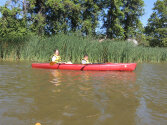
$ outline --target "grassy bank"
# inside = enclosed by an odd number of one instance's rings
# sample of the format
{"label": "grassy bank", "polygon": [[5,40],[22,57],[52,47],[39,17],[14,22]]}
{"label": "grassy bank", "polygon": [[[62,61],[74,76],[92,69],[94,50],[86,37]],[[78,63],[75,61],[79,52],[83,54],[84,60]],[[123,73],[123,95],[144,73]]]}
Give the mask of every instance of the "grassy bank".
{"label": "grassy bank", "polygon": [[116,63],[123,62],[167,62],[167,49],[165,48],[154,48],[138,46],[139,47],[134,47],[133,44],[128,43],[124,41],[115,41],[107,40],[101,43],[100,43],[96,40],[91,39],[93,38],[84,38],[76,34],[66,35],[60,34],[55,36],[46,38],[35,36],[33,36],[19,40],[15,40],[6,42],[0,42],[0,58],[4,60],[27,60],[45,62],[49,62],[54,50],[57,48],[60,50],[60,54],[62,57],[63,61],[71,61],[77,63],[79,63],[85,53],[89,54],[89,60],[92,62],[118,62]]}

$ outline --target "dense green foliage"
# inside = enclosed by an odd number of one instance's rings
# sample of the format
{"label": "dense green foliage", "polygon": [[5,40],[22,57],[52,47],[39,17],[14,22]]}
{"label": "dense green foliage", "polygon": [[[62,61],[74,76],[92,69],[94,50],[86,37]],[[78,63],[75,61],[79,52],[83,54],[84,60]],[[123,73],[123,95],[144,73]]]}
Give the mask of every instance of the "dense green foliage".
{"label": "dense green foliage", "polygon": [[[88,53],[91,58],[91,61],[96,62],[141,62],[145,61],[149,62],[153,61],[154,62],[166,61],[166,49],[155,48],[135,47],[125,42],[119,42],[117,41],[125,40],[129,38],[136,39],[144,45],[148,45],[143,41],[149,40],[151,46],[167,47],[167,0],[159,0],[155,3],[154,12],[151,16],[145,29],[145,34],[140,18],[144,12],[143,8],[144,4],[143,0],[9,0],[4,6],[0,6],[0,55],[1,59],[15,59],[36,60],[47,61],[55,48],[59,48],[63,54],[62,56],[66,61],[71,60],[74,62],[79,62],[84,53]],[[105,35],[108,39],[107,41],[100,43],[87,37],[92,36],[94,39],[99,37],[96,29],[99,22],[103,24],[101,28],[105,31],[101,35]],[[72,32],[80,32],[80,36],[75,36]],[[105,40],[103,39],[99,41]]]}
{"label": "dense green foliage", "polygon": [[[66,33],[70,31],[74,31],[81,30],[84,35],[93,34],[95,33],[95,28],[97,27],[98,21],[98,16],[100,9],[100,0],[81,0],[83,1],[77,0],[13,0],[13,2],[11,2],[2,7],[1,6],[0,12],[2,13],[2,17],[1,20],[2,20],[13,25],[14,25],[15,21],[21,20],[25,21],[24,24],[28,30],[39,35],[51,35],[56,34],[60,32]],[[8,20],[4,19],[9,17],[8,16],[12,16],[12,20],[9,19]],[[24,27],[16,26],[17,27],[23,28]],[[10,20],[10,22],[7,21]],[[2,22],[1,25],[3,25]]]}
{"label": "dense green foliage", "polygon": [[14,60],[19,58],[21,60],[41,61],[45,62],[49,62],[54,51],[57,47],[60,51],[60,55],[62,56],[62,60],[65,61],[71,61],[74,63],[80,63],[81,59],[83,58],[84,54],[88,54],[89,56],[90,61],[95,63],[98,62],[163,62],[167,61],[167,49],[163,48],[156,48],[144,47],[140,46],[136,47],[135,48],[133,44],[122,41],[115,41],[107,40],[101,43],[97,42],[99,41],[94,39],[90,37],[83,37],[77,34],[71,34],[67,35],[61,34],[59,34],[53,37],[47,37],[31,36],[30,35],[28,39],[23,40],[22,44],[4,43],[3,48],[3,53],[0,53],[0,55],[3,55],[3,59],[6,60],[10,60],[8,59]]}
{"label": "dense green foliage", "polygon": [[[125,39],[131,37],[136,37],[135,33],[136,34],[141,26],[139,18],[143,15],[143,8],[144,4],[143,0],[8,0],[9,2],[4,6],[0,7],[0,12],[2,15],[0,25],[2,28],[0,32],[0,37],[5,35],[12,34],[24,34],[28,31],[32,31],[30,32],[40,35],[53,35],[62,32],[64,33],[73,32],[80,30],[83,35],[96,35],[96,29],[98,25],[99,18],[103,18],[103,21],[100,23],[104,23],[103,27],[106,31],[107,38],[112,38]],[[6,32],[7,28],[9,30]],[[12,31],[16,31],[15,33]]]}
{"label": "dense green foliage", "polygon": [[122,26],[121,21],[122,20],[124,19],[124,15],[123,10],[122,12],[120,7],[124,4],[122,4],[122,0],[106,0],[106,3],[107,13],[104,12],[104,23],[103,27],[107,28],[106,29],[106,34],[108,37],[109,38],[114,39],[112,38],[117,38],[124,39],[125,35],[124,37],[124,32],[125,32]]}
{"label": "dense green foliage", "polygon": [[0,38],[6,39],[13,38],[11,39],[18,37],[16,38],[23,37],[26,33],[27,35],[27,31],[26,24],[23,18],[19,19],[17,18],[20,13],[21,13],[21,9],[17,8],[13,8],[12,11],[8,8],[6,7],[1,7],[0,9],[2,16],[2,18],[0,18]]}
{"label": "dense green foliage", "polygon": [[153,14],[151,16],[148,21],[148,25],[146,27],[146,34],[147,34],[150,41],[150,45],[153,46],[161,46],[159,47],[163,46],[167,47],[167,0],[161,0],[163,1],[158,0],[157,1],[154,5],[153,11],[154,10]]}
{"label": "dense green foliage", "polygon": [[123,26],[125,33],[124,31],[125,37],[126,39],[130,37],[133,38],[133,37],[136,38],[139,33],[140,35],[141,29],[142,31],[142,26],[141,22],[139,18],[144,14],[144,8],[143,10],[144,4],[143,0],[123,0],[123,8],[122,10],[124,14],[124,19],[122,20]]}
{"label": "dense green foliage", "polygon": [[122,39],[135,38],[139,36],[136,34],[140,34],[142,27],[142,25],[139,19],[144,13],[143,6],[144,8],[144,4],[143,0],[106,0],[106,5],[107,13],[104,14],[104,25],[103,25],[106,29],[106,33],[109,38],[117,38]]}

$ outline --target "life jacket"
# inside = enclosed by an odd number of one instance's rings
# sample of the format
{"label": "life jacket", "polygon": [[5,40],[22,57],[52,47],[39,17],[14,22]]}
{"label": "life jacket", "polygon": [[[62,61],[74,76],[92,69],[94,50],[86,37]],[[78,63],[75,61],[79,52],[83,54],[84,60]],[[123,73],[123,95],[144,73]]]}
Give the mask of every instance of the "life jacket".
{"label": "life jacket", "polygon": [[85,60],[83,57],[82,62],[83,60],[87,62],[85,63],[87,64],[91,63],[87,60]]}
{"label": "life jacket", "polygon": [[52,58],[55,57],[57,59],[53,62],[59,63],[57,62],[61,62],[61,57],[54,54]]}

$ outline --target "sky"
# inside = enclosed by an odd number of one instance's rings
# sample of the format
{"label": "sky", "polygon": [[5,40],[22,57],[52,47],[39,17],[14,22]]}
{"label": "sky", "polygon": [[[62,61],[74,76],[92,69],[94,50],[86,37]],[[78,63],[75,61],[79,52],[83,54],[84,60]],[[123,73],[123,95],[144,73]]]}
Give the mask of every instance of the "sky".
{"label": "sky", "polygon": [[[147,25],[147,21],[150,16],[152,13],[153,12],[152,9],[154,7],[154,3],[158,0],[144,0],[145,4],[144,8],[145,10],[145,14],[140,18],[142,23],[143,23],[144,27],[145,26]],[[0,6],[4,5],[7,0],[0,0]]]}
{"label": "sky", "polygon": [[154,3],[158,0],[144,0],[145,6],[144,5],[145,13],[141,18],[140,17],[142,24],[143,22],[144,27],[145,26],[147,25],[147,21],[152,13],[153,12],[152,9],[154,7]]}

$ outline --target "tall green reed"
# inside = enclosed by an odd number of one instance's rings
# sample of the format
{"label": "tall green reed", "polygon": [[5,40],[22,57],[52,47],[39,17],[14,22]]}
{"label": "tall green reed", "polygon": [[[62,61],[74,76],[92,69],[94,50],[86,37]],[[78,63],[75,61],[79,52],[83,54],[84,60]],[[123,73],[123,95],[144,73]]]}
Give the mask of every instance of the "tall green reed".
{"label": "tall green reed", "polygon": [[129,62],[167,62],[167,49],[165,48],[155,48],[139,46],[135,47],[132,43],[127,43],[129,42],[114,40],[116,41],[110,40],[106,40],[101,43],[91,37],[84,37],[80,35],[73,33],[69,35],[62,34],[58,34],[54,36],[48,37],[41,37],[32,35],[20,40],[9,42],[0,42],[0,52],[1,58],[2,56],[4,60],[10,60],[8,59],[14,60],[18,59],[23,60],[27,60],[43,62],[47,62],[51,61],[51,57],[54,52],[55,49],[59,49],[60,53],[61,56],[63,61],[71,61],[74,63],[80,63],[82,58],[83,58],[84,54],[88,54],[89,56],[89,60],[94,63],[99,62],[113,62],[117,63],[124,62],[130,63]]}

